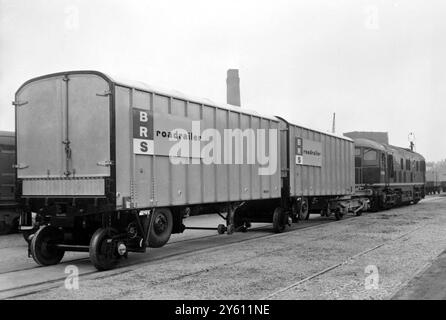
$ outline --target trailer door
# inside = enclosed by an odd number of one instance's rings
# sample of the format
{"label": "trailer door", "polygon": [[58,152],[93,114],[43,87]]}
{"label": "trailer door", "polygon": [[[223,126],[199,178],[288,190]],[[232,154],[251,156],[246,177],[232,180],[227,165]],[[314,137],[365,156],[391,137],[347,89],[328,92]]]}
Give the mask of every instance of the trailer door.
{"label": "trailer door", "polygon": [[82,75],[70,75],[68,83],[69,92],[68,99],[68,118],[67,137],[70,145],[71,153],[71,165],[68,169],[76,176],[90,177],[95,176],[99,176],[106,177],[110,176],[110,103],[109,99],[110,89],[107,82],[98,76],[80,74]]}
{"label": "trailer door", "polygon": [[63,133],[63,108],[64,84],[61,76],[56,78],[37,80],[26,85],[17,95],[15,103],[16,107],[17,160],[18,174],[18,178],[56,178],[62,176],[64,171],[63,146],[61,142],[64,140]]}
{"label": "trailer door", "polygon": [[111,155],[110,150],[110,83],[96,74],[84,73],[71,73],[34,80],[27,84],[16,95],[17,133],[17,158],[18,178],[23,180],[23,195],[56,196],[100,196],[105,194],[105,178],[110,176]]}

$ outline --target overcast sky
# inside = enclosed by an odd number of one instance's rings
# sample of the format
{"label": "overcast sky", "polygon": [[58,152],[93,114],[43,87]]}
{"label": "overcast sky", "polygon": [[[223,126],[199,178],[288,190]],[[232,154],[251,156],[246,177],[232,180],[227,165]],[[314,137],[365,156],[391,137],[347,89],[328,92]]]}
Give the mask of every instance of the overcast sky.
{"label": "overcast sky", "polygon": [[93,69],[211,99],[217,102],[226,102],[226,69],[240,68],[242,107],[256,110],[261,113],[279,115],[298,123],[325,131],[331,130],[332,113],[336,112],[336,131],[340,133],[350,131],[388,131],[392,145],[408,146],[408,133],[415,132],[416,149],[431,162],[446,158],[445,120],[446,116],[446,6],[443,1],[353,0],[298,1],[294,0],[229,0],[127,1],[0,0],[0,130],[14,130],[14,115],[11,103],[16,89],[29,78],[53,72],[78,69]]}

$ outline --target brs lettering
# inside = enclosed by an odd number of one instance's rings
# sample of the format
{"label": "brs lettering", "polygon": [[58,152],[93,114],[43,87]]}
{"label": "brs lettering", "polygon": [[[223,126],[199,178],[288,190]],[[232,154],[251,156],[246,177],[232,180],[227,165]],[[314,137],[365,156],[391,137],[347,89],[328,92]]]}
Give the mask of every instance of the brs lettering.
{"label": "brs lettering", "polygon": [[153,154],[153,148],[154,144],[153,139],[153,115],[151,111],[140,109],[133,108],[133,137],[134,153],[139,154],[148,155]]}

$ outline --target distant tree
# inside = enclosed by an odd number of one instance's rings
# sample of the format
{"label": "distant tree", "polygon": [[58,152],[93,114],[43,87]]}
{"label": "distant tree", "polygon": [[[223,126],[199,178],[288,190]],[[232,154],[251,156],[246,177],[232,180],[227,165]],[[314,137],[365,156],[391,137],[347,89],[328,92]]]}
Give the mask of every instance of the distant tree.
{"label": "distant tree", "polygon": [[[427,162],[426,165],[426,166],[432,168],[429,170],[436,171],[438,175],[438,179],[441,181],[446,181],[446,159],[441,160],[436,162]],[[432,166],[428,165],[431,163],[432,163]]]}

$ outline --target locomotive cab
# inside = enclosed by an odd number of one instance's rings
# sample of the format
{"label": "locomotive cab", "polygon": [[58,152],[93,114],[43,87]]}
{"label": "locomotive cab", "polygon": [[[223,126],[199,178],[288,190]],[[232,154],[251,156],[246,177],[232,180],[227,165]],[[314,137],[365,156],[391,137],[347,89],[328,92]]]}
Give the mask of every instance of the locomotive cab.
{"label": "locomotive cab", "polygon": [[357,139],[355,142],[355,183],[358,185],[366,185],[376,183],[385,183],[387,167],[386,164],[387,154],[385,149],[377,143],[373,141],[364,139]]}

